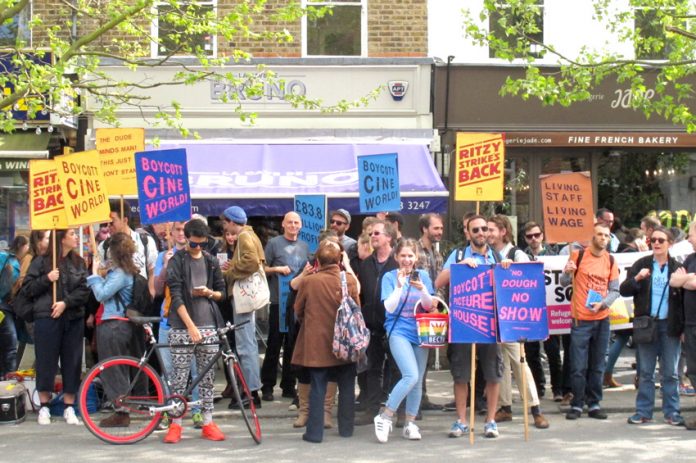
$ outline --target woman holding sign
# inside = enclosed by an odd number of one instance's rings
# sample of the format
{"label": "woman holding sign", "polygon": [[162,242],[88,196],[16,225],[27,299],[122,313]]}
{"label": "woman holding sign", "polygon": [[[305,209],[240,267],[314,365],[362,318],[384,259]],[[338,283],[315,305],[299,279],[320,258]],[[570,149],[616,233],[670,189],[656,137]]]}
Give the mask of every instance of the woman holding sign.
{"label": "woman holding sign", "polygon": [[418,258],[418,243],[412,239],[404,239],[396,246],[395,253],[399,268],[385,274],[382,281],[382,296],[386,312],[385,329],[388,334],[387,339],[391,354],[401,373],[401,378],[391,391],[385,407],[381,413],[374,418],[375,432],[378,441],[382,443],[387,442],[392,426],[392,419],[401,402],[406,398],[406,422],[403,429],[403,437],[410,440],[419,440],[421,435],[415,420],[420,404],[422,393],[422,382],[428,356],[428,350],[419,346],[419,341],[415,315],[415,308],[418,301],[427,310],[431,310],[433,288],[431,280],[426,271],[415,268]]}
{"label": "woman holding sign", "polygon": [[638,260],[627,270],[627,277],[620,287],[620,294],[625,297],[633,296],[634,310],[634,341],[637,345],[639,376],[639,382],[636,400],[636,413],[627,419],[629,424],[644,424],[652,421],[655,395],[655,370],[658,357],[660,362],[661,388],[663,396],[662,407],[665,423],[677,426],[685,424],[680,414],[678,365],[680,353],[680,337],[683,331],[682,289],[669,287],[670,276],[682,265],[669,255],[669,249],[674,240],[671,232],[662,227],[657,227],[653,232],[650,238],[653,253]]}
{"label": "woman holding sign", "polygon": [[[36,361],[36,387],[39,392],[41,407],[39,411],[38,422],[41,426],[51,424],[50,412],[48,407],[54,387],[55,377],[60,360],[65,405],[64,418],[68,424],[81,424],[76,416],[73,406],[80,383],[81,366],[84,340],[84,307],[89,297],[89,289],[86,284],[87,271],[84,261],[75,251],[79,244],[79,238],[74,228],[51,233],[50,241],[55,240],[58,246],[57,253],[48,253],[33,260],[24,281],[23,290],[33,302],[34,333]],[[54,298],[53,285],[57,286]],[[54,249],[51,242],[48,249]]]}

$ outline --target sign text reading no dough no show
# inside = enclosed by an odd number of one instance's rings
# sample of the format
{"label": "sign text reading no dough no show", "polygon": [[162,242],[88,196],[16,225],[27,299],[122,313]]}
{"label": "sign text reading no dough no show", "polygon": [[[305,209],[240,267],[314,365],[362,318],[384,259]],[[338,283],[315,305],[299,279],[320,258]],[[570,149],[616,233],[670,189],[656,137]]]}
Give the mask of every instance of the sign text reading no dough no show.
{"label": "sign text reading no dough no show", "polygon": [[365,155],[357,157],[359,181],[359,201],[361,213],[373,213],[387,211],[397,211],[401,210],[400,189],[397,153],[386,153],[388,154]]}

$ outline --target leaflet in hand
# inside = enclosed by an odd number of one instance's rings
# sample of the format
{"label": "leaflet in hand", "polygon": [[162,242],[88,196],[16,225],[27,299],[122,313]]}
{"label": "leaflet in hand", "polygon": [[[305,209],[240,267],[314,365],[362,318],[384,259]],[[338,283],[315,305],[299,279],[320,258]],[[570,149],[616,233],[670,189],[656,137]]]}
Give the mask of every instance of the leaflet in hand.
{"label": "leaflet in hand", "polygon": [[591,309],[593,308],[594,304],[599,303],[603,301],[603,296],[598,292],[591,289],[589,289],[588,292],[586,303],[586,307],[590,308]]}

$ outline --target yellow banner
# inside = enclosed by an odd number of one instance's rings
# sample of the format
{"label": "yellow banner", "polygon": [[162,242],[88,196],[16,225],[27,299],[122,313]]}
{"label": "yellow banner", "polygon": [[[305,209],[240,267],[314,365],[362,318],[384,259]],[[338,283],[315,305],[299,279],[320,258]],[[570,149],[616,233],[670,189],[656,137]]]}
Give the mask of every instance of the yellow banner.
{"label": "yellow banner", "polygon": [[74,226],[105,222],[110,221],[110,209],[108,199],[108,192],[102,175],[100,159],[97,151],[93,150],[67,155],[58,156],[55,158],[59,181],[62,189],[68,225]]}
{"label": "yellow banner", "polygon": [[137,194],[137,186],[135,168],[134,153],[145,149],[143,128],[102,128],[96,130],[96,148],[99,153],[103,173],[107,189],[111,195],[132,195]]}
{"label": "yellow banner", "polygon": [[457,133],[457,141],[455,159],[455,201],[503,201],[504,166],[505,156],[504,136],[500,133]]}
{"label": "yellow banner", "polygon": [[29,196],[30,224],[32,230],[63,229],[68,227],[61,188],[58,178],[55,160],[30,160],[29,165]]}

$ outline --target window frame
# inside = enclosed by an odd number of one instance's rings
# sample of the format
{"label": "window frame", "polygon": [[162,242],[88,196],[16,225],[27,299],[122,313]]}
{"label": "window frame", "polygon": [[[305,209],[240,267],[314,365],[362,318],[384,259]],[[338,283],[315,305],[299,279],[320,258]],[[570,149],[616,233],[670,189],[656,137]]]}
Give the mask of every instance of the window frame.
{"label": "window frame", "polygon": [[[164,6],[168,6],[168,2],[158,1],[153,4],[152,9],[153,20],[151,26],[151,35],[156,39],[151,41],[150,52],[150,56],[155,59],[165,57],[159,51],[159,41],[160,37],[159,32],[159,7]],[[218,0],[196,0],[195,2],[184,0],[180,2],[180,7],[191,3],[195,3],[201,6],[212,6],[213,11],[217,17],[218,11]],[[217,48],[218,40],[217,35],[213,35],[211,44],[212,48],[209,58],[217,58],[218,46]],[[180,55],[176,54],[172,57],[195,57],[195,55],[185,54],[187,55]]]}
{"label": "window frame", "polygon": [[360,24],[361,28],[360,35],[360,55],[312,55],[308,54],[308,24],[307,15],[303,16],[301,22],[301,36],[302,48],[301,53],[303,58],[326,57],[346,57],[363,58],[368,57],[368,17],[367,12],[368,4],[368,0],[347,0],[343,1],[333,0],[302,0],[302,7],[315,6],[319,7],[326,6],[360,6]]}

